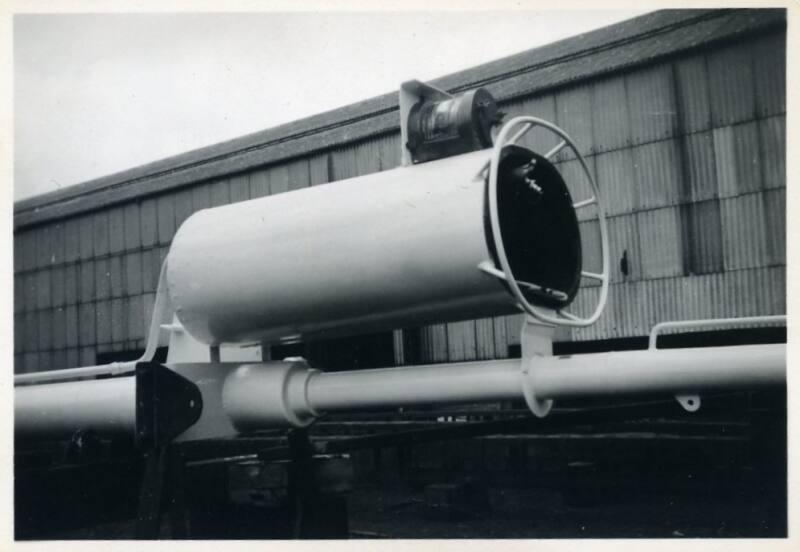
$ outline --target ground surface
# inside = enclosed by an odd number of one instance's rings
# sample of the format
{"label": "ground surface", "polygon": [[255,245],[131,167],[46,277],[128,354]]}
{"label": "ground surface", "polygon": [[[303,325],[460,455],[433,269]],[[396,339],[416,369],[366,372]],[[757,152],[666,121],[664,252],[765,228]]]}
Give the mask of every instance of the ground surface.
{"label": "ground surface", "polygon": [[607,500],[603,505],[578,507],[566,505],[560,492],[511,489],[490,489],[491,512],[468,519],[454,520],[432,520],[421,491],[401,490],[374,490],[354,492],[349,501],[351,537],[356,538],[535,538],[716,538],[754,537],[770,535],[768,505],[721,497],[699,496],[672,500],[662,497],[649,500],[645,497],[634,500],[617,501]]}
{"label": "ground surface", "polygon": [[[349,533],[352,539],[409,539],[498,538],[521,539],[600,538],[723,538],[776,536],[769,518],[774,515],[768,503],[746,499],[704,495],[670,498],[662,496],[616,499],[612,496],[613,488],[609,488],[609,494],[601,504],[582,506],[569,505],[562,492],[505,488],[488,489],[490,511],[459,516],[455,519],[443,519],[440,514],[434,515],[426,503],[424,490],[405,487],[392,489],[360,489],[348,495]],[[126,539],[134,537],[134,522],[128,521],[101,525],[86,529],[62,532],[49,538],[62,539]],[[162,538],[169,537],[165,519]]]}

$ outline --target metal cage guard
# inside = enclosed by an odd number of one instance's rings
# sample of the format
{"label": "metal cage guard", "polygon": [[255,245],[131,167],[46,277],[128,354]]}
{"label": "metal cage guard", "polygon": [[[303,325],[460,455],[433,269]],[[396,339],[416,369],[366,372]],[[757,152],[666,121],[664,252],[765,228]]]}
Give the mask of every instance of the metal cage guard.
{"label": "metal cage guard", "polygon": [[[481,263],[477,268],[507,282],[518,304],[524,312],[541,322],[558,326],[581,327],[589,326],[598,320],[604,309],[607,301],[609,284],[609,275],[608,240],[605,214],[600,198],[599,190],[584,159],[572,139],[560,128],[544,120],[530,116],[518,116],[507,122],[498,134],[489,165],[488,199],[490,219],[495,247],[502,271],[487,263]],[[549,159],[567,145],[572,149],[580,163],[592,189],[592,197],[574,203],[573,208],[578,209],[597,204],[598,218],[600,227],[601,241],[602,273],[584,271],[580,272],[582,277],[599,280],[601,284],[600,296],[594,312],[587,318],[580,318],[562,309],[556,310],[554,316],[530,304],[520,289],[521,285],[535,289],[544,289],[538,284],[518,281],[513,274],[504,248],[500,226],[497,195],[499,162],[503,148],[514,143],[536,126],[540,126],[559,136],[563,140],[544,156]],[[518,125],[524,125],[511,138],[507,138]],[[551,293],[561,293],[555,290],[547,290]]]}

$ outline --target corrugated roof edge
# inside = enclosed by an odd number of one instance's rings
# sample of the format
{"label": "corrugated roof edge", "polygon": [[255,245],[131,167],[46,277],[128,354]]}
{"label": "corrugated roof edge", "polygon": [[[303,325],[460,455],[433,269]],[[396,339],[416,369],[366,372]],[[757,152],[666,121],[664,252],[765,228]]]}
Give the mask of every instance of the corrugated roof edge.
{"label": "corrugated roof edge", "polygon": [[[398,131],[396,92],[380,96],[296,121],[99,178],[64,189],[20,201],[15,204],[14,229],[69,216],[208,179],[219,177],[379,135]],[[785,9],[737,9],[733,10],[663,10],[556,42],[442,77],[432,82],[452,92],[486,85],[502,102],[620,69],[628,68],[689,49],[786,24]],[[662,52],[651,51],[638,57],[624,56],[610,63],[593,65],[593,70],[570,76],[568,70],[555,75],[553,69],[574,60],[596,55],[608,58],[609,54],[656,37],[663,43]],[[696,27],[697,39],[670,43],[664,36],[684,30],[688,27]],[[542,80],[529,78],[541,71],[549,77]]]}

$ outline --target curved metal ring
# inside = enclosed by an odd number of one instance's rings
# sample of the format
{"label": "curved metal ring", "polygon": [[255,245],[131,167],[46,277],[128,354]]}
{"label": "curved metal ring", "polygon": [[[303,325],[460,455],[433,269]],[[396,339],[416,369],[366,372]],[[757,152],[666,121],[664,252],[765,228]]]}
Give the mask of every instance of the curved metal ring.
{"label": "curved metal ring", "polygon": [[[508,284],[519,305],[527,314],[542,322],[549,324],[574,327],[583,327],[591,325],[599,319],[606,305],[609,285],[609,269],[608,240],[605,214],[600,199],[599,190],[583,157],[570,137],[560,128],[544,120],[530,116],[518,116],[507,122],[498,134],[490,160],[489,172],[488,195],[490,220],[497,256],[501,266],[503,278]],[[572,149],[580,163],[592,189],[593,197],[574,204],[575,209],[597,204],[601,238],[602,273],[581,272],[582,277],[594,278],[601,281],[601,288],[598,303],[592,315],[587,318],[580,318],[559,309],[553,316],[530,304],[523,294],[517,281],[513,276],[504,247],[500,228],[497,195],[499,161],[503,148],[507,145],[515,142],[535,126],[541,126],[559,136],[564,141],[551,154],[551,155],[566,144]],[[521,123],[527,126],[508,139],[512,129]]]}

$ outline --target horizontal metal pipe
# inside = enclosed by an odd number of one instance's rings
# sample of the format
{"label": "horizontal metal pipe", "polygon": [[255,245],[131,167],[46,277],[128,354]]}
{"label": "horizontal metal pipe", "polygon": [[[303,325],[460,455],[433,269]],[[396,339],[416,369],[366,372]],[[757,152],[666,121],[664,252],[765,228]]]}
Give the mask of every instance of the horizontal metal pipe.
{"label": "horizontal metal pipe", "polygon": [[531,366],[531,386],[537,398],[542,399],[647,393],[676,393],[754,387],[785,382],[786,347],[782,344],[723,347],[651,350],[590,354],[535,359]]}
{"label": "horizontal metal pipe", "polygon": [[[232,423],[238,430],[307,425],[320,413],[375,408],[522,399],[525,384],[538,400],[645,393],[681,394],[737,388],[748,389],[785,382],[785,344],[703,348],[631,351],[556,357],[532,357],[524,360],[526,372],[520,359],[416,366],[329,373],[318,372],[300,360],[236,365],[208,365],[212,370],[187,369],[180,374],[197,382],[204,396],[204,422],[212,434],[224,426],[230,432]],[[89,429],[105,434],[135,431],[136,405],[135,377],[15,386],[15,430],[18,437],[68,436],[78,429]]]}
{"label": "horizontal metal pipe", "polygon": [[72,379],[89,378],[100,376],[109,376],[120,375],[134,371],[137,361],[120,362],[116,362],[108,364],[66,369],[61,369],[15,375],[14,380],[15,385],[39,383],[50,383]]}
{"label": "horizontal metal pipe", "polygon": [[136,407],[136,388],[134,376],[108,379],[19,386],[14,388],[15,424],[15,433],[21,437],[49,437],[68,436],[80,429],[92,430],[101,434],[133,433],[135,429]]}
{"label": "horizontal metal pipe", "polygon": [[[567,357],[536,357],[530,360],[529,378],[535,396],[539,399],[646,393],[675,393],[736,388],[745,388],[782,383],[785,379],[785,345],[778,344],[726,347],[633,351],[578,355]],[[340,411],[352,409],[523,399],[521,366],[519,360],[496,361],[420,366],[318,374],[309,380],[307,392],[308,405],[315,411]]]}
{"label": "horizontal metal pipe", "polygon": [[307,395],[309,404],[315,411],[339,411],[352,409],[409,406],[413,405],[489,401],[522,397],[519,360],[499,360],[495,361],[432,365],[315,374],[308,382]]}
{"label": "horizontal metal pipe", "polygon": [[770,316],[760,316],[729,318],[707,319],[676,321],[667,321],[656,324],[652,329],[649,338],[649,349],[656,349],[657,341],[660,332],[670,329],[692,329],[713,327],[717,328],[722,327],[753,326],[779,324],[786,325],[786,315],[772,315]]}

